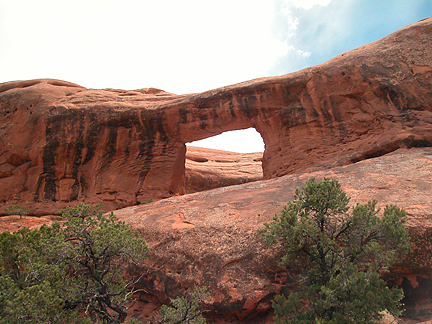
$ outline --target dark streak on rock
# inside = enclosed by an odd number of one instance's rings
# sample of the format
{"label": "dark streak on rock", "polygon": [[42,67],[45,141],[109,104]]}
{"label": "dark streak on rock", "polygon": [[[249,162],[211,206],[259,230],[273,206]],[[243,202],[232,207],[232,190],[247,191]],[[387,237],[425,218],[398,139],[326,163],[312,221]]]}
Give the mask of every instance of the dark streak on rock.
{"label": "dark streak on rock", "polygon": [[101,132],[101,126],[98,122],[95,115],[92,113],[90,113],[86,116],[88,120],[88,126],[89,130],[86,134],[85,140],[84,142],[86,143],[87,151],[86,156],[82,164],[84,165],[88,163],[93,157],[95,155],[99,137]]}
{"label": "dark streak on rock", "polygon": [[230,100],[229,105],[230,113],[232,117],[236,117],[234,106],[233,102],[231,101],[233,100]]}
{"label": "dark streak on rock", "polygon": [[187,123],[187,119],[188,111],[186,109],[180,108],[182,109],[179,109],[180,122],[183,123]]}
{"label": "dark streak on rock", "polygon": [[43,172],[38,181],[37,195],[37,199],[39,199],[39,194],[40,186],[44,181],[44,198],[49,200],[56,201],[57,185],[56,173],[55,175],[56,167],[56,162],[55,157],[56,157],[60,142],[59,134],[63,128],[62,127],[63,116],[59,116],[58,114],[48,118],[46,128],[46,144],[44,148],[43,157]]}
{"label": "dark streak on rock", "polygon": [[84,148],[84,127],[83,116],[80,116],[79,121],[77,121],[77,138],[75,142],[75,146],[73,162],[71,173],[72,173],[72,178],[75,179],[75,183],[73,184],[71,189],[72,193],[71,192],[70,200],[74,200],[78,199],[80,190],[80,182],[78,179],[78,175],[82,160],[82,151]]}
{"label": "dark streak on rock", "polygon": [[109,165],[111,163],[112,159],[116,152],[117,142],[117,135],[118,127],[112,126],[108,128],[108,139],[103,151],[104,156],[104,160],[100,170],[101,171],[105,170]]}

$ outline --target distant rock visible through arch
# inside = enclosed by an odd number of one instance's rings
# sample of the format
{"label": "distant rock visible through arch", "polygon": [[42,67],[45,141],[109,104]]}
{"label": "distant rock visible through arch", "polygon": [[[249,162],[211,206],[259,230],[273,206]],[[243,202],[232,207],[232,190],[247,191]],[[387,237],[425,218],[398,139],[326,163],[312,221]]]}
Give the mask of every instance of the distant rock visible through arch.
{"label": "distant rock visible through arch", "polygon": [[262,164],[262,152],[256,153],[238,153],[191,146],[187,146],[186,160],[185,167],[185,183],[186,193],[191,193],[223,187],[251,182],[263,179]]}

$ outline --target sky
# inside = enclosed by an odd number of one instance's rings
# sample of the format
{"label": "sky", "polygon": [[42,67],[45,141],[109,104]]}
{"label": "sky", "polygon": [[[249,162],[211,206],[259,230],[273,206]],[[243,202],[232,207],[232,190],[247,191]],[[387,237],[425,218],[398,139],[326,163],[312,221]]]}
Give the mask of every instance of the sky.
{"label": "sky", "polygon": [[[324,62],[342,53],[379,39],[405,26],[432,15],[432,1],[426,0],[168,0],[0,0],[0,82],[41,78],[50,78],[68,81],[90,88],[113,88],[130,90],[153,87],[177,94],[196,93],[260,77],[282,75]],[[239,152],[258,152],[264,149],[261,137],[253,128],[245,131],[228,132],[216,137],[193,143],[193,145]]]}

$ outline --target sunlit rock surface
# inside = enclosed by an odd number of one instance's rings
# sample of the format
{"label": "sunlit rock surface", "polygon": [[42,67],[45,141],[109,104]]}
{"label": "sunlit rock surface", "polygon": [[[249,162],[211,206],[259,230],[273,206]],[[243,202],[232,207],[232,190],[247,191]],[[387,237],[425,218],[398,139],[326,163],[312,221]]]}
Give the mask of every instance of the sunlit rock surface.
{"label": "sunlit rock surface", "polygon": [[263,179],[262,162],[263,153],[238,153],[188,146],[187,148],[185,168],[186,166],[185,180],[186,193],[190,193],[255,181]]}
{"label": "sunlit rock surface", "polygon": [[[296,269],[287,269],[278,265],[281,251],[274,247],[270,248],[264,245],[256,230],[263,227],[263,222],[270,222],[272,218],[292,196],[296,188],[301,187],[309,177],[337,179],[351,198],[352,205],[376,199],[379,207],[394,204],[405,209],[408,214],[407,226],[411,236],[412,250],[386,277],[390,284],[402,285],[406,295],[406,314],[405,323],[420,323],[432,315],[432,304],[430,298],[432,291],[432,196],[432,148],[414,148],[398,150],[380,157],[369,159],[349,165],[319,171],[282,176],[276,179],[264,180],[165,199],[158,202],[116,210],[115,214],[138,230],[148,243],[151,253],[143,268],[132,270],[137,274],[146,274],[137,286],[145,290],[139,297],[142,303],[136,306],[138,316],[144,318],[157,308],[158,304],[183,293],[186,289],[198,285],[206,285],[211,293],[210,301],[207,306],[212,317],[220,323],[228,318],[233,323],[265,323],[269,318],[270,301],[276,293],[292,289],[295,282]],[[0,218],[0,231],[13,231],[26,226],[34,228],[43,223],[50,223],[55,218],[47,218],[9,216]]]}
{"label": "sunlit rock surface", "polygon": [[413,319],[424,320],[425,316],[432,315],[432,306],[430,299],[432,291],[432,196],[432,148],[401,149],[383,156],[332,169],[284,176],[277,179],[259,181],[171,198],[147,205],[131,207],[116,211],[116,215],[139,230],[150,246],[151,256],[145,268],[139,271],[149,273],[140,285],[151,295],[163,300],[183,293],[184,289],[198,285],[209,286],[211,293],[211,308],[214,312],[235,317],[240,321],[255,317],[269,310],[271,300],[276,293],[292,289],[296,269],[286,269],[278,265],[280,249],[265,247],[257,233],[257,229],[263,227],[263,222],[270,222],[272,218],[292,196],[296,188],[301,187],[309,177],[338,179],[344,189],[351,198],[352,205],[377,199],[379,208],[391,203],[403,208],[408,212],[407,226],[411,235],[412,251],[386,277],[390,283],[402,285],[407,294],[406,306],[408,315]]}

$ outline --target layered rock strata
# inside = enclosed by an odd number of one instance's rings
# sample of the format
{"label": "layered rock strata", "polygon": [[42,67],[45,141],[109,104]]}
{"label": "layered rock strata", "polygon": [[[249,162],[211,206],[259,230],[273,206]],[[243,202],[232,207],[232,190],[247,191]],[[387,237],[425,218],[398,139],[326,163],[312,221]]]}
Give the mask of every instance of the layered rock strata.
{"label": "layered rock strata", "polygon": [[254,127],[261,135],[265,143],[262,165],[264,178],[269,179],[292,173],[322,169],[351,163],[390,152],[400,147],[430,146],[432,142],[432,54],[430,50],[432,39],[432,19],[429,18],[406,27],[378,41],[340,55],[325,63],[283,76],[258,79],[197,94],[175,95],[155,89],[140,89],[132,91],[110,89],[96,90],[57,80],[36,80],[11,82],[0,84],[0,204],[28,204],[36,215],[51,213],[75,201],[97,202],[104,201],[107,209],[114,209],[135,204],[148,198],[157,199],[186,193],[185,161],[186,157],[185,144],[227,131]]}
{"label": "layered rock strata", "polygon": [[[432,212],[432,148],[413,148],[398,150],[380,157],[326,170],[283,176],[276,179],[264,180],[169,198],[146,205],[130,207],[115,211],[116,215],[139,231],[150,247],[149,258],[142,268],[128,269],[133,274],[144,275],[136,287],[144,290],[137,296],[141,302],[134,306],[136,316],[144,321],[156,310],[158,305],[184,293],[188,289],[203,285],[208,287],[210,298],[206,306],[212,323],[271,323],[270,302],[275,294],[295,288],[298,269],[281,267],[279,263],[281,251],[278,247],[266,247],[257,232],[267,222],[291,199],[296,188],[301,187],[310,176],[319,179],[326,177],[337,179],[351,198],[351,205],[377,199],[379,207],[394,204],[405,209],[408,215],[407,227],[411,236],[412,250],[386,277],[389,283],[403,286],[405,293],[405,318],[403,323],[421,323],[432,316]],[[0,231],[14,231],[24,226],[33,228],[54,220],[46,217],[10,216],[0,218]]]}
{"label": "layered rock strata", "polygon": [[403,286],[406,296],[405,303],[407,323],[419,323],[432,316],[432,227],[432,148],[401,149],[383,156],[328,170],[284,176],[277,179],[265,180],[166,199],[148,205],[131,207],[115,211],[116,215],[140,231],[150,247],[150,256],[144,268],[135,269],[135,274],[147,273],[137,287],[146,290],[140,297],[144,303],[159,301],[163,302],[182,294],[191,287],[204,285],[209,288],[210,296],[208,311],[215,317],[232,318],[232,323],[264,323],[266,314],[270,309],[272,298],[281,291],[288,292],[296,286],[298,269],[281,267],[279,263],[281,254],[280,248],[266,246],[256,231],[267,222],[291,199],[296,188],[301,187],[309,177],[337,179],[351,198],[351,205],[376,199],[380,208],[391,203],[404,208],[408,214],[406,225],[411,235],[412,250],[386,277],[389,283]]}
{"label": "layered rock strata", "polygon": [[131,207],[116,211],[117,216],[139,230],[149,245],[151,254],[145,268],[136,271],[148,273],[139,286],[148,292],[141,296],[142,301],[149,301],[151,296],[156,296],[161,302],[182,294],[187,288],[203,285],[209,287],[211,297],[208,307],[213,314],[221,314],[225,317],[233,316],[240,324],[264,314],[270,309],[270,302],[275,294],[292,289],[296,279],[297,268],[287,269],[279,265],[281,249],[265,246],[257,232],[264,222],[270,222],[275,213],[279,213],[283,205],[290,200],[295,190],[311,177],[337,179],[351,198],[351,205],[377,199],[379,208],[391,204],[404,208],[408,215],[407,226],[411,236],[412,250],[386,277],[390,283],[400,285],[405,289],[407,316],[417,324],[432,314],[432,303],[429,298],[432,291],[432,199],[430,193],[432,189],[432,148],[399,149],[384,156],[329,170],[284,176],[277,179],[265,180],[166,199],[147,206]]}

